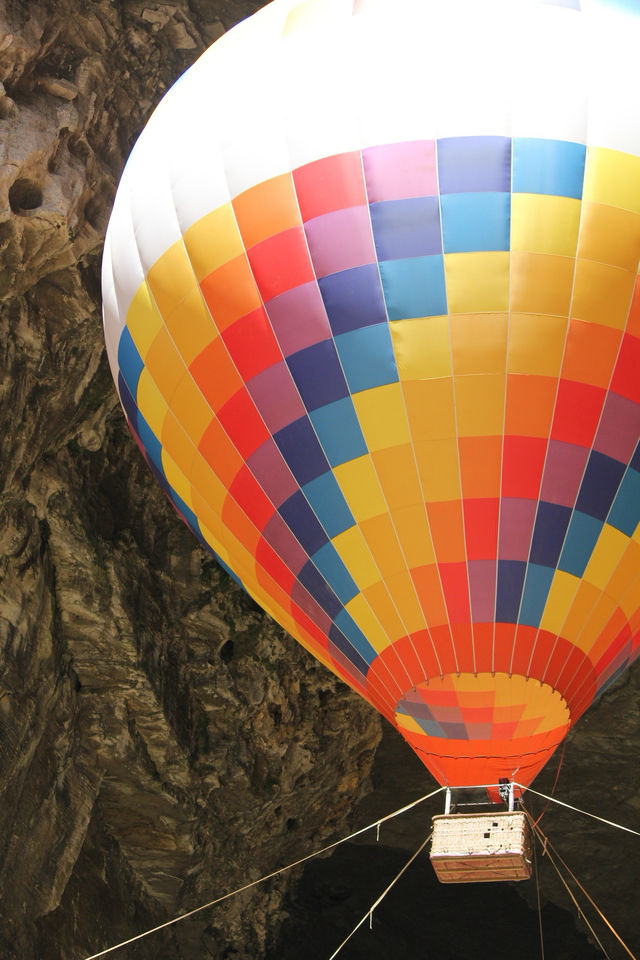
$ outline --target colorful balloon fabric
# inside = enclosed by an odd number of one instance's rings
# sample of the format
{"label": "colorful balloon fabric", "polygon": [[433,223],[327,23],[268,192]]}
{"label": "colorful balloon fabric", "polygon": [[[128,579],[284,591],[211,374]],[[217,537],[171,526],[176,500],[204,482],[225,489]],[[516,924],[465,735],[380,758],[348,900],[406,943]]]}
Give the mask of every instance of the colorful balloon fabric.
{"label": "colorful balloon fabric", "polygon": [[122,178],[107,236],[103,272],[105,334],[112,368],[128,423],[159,482],[191,529],[279,623],[395,725],[441,784],[488,784],[506,776],[528,785],[589,704],[638,655],[640,618],[640,106],[636,58],[640,43],[640,3],[632,0],[277,0],[218,40],[166,95],[136,145]]}

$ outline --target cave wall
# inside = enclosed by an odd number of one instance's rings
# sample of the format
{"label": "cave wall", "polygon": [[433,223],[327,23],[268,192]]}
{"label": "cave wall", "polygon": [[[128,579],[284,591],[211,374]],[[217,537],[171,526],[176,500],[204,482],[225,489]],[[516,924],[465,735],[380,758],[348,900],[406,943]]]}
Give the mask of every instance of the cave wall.
{"label": "cave wall", "polygon": [[[212,40],[260,4],[248,2],[28,2],[0,2],[0,750],[0,957],[74,960],[291,861],[338,828],[365,787],[380,729],[376,716],[270,621],[197,545],[158,489],[124,425],[103,349],[99,280],[101,246],[117,181],[136,136],[164,91]],[[163,956],[258,957],[270,935],[290,878],[285,877],[163,936]],[[159,943],[148,940],[131,949],[130,957],[156,957]]]}

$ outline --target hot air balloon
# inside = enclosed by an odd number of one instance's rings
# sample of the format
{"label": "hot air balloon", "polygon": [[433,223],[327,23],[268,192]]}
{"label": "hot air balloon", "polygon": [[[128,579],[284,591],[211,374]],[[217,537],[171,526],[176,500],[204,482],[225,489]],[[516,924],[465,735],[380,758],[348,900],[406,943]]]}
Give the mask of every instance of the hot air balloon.
{"label": "hot air balloon", "polygon": [[640,6],[631,0],[296,0],[275,0],[216,42],[164,97],[133,150],[118,191],[106,239],[103,270],[104,327],[110,363],[129,425],[155,475],[188,526],[273,618],[393,723],[442,785],[530,783],[583,712],[638,654],[640,615],[640,106],[637,77]]}

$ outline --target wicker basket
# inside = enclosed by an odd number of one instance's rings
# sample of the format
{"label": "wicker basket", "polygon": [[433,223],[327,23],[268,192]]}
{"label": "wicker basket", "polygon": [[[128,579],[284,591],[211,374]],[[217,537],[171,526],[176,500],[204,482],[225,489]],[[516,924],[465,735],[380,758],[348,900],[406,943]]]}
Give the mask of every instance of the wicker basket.
{"label": "wicker basket", "polygon": [[439,880],[444,883],[461,882],[513,881],[529,879],[531,874],[532,840],[530,827],[524,811],[501,811],[489,813],[440,815],[433,817],[433,836],[430,857]]}

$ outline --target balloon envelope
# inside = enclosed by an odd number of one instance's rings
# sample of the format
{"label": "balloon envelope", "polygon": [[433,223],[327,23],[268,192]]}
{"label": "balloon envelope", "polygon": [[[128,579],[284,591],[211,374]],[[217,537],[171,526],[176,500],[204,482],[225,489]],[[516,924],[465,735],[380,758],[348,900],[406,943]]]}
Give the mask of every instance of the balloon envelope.
{"label": "balloon envelope", "polygon": [[149,464],[187,524],[273,617],[391,721],[442,784],[494,783],[504,775],[528,784],[584,710],[638,653],[640,590],[640,291],[640,102],[637,95],[638,3],[594,0],[277,0],[219,40],[166,95],[132,153],[120,185],[106,241],[103,271],[105,336],[123,408]]}

